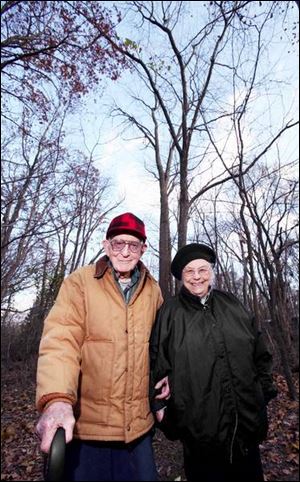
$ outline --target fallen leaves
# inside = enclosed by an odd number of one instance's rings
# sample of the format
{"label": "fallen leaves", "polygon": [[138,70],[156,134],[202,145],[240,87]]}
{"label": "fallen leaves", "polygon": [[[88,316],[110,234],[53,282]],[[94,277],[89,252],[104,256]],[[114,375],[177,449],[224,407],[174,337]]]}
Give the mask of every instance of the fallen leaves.
{"label": "fallen leaves", "polygon": [[[261,446],[262,461],[267,481],[288,481],[299,480],[299,432],[298,401],[289,400],[287,386],[285,380],[280,374],[276,374],[275,377],[277,387],[279,391],[278,396],[270,402],[268,407],[269,427],[269,432],[267,440]],[[299,394],[299,386],[298,379],[295,378],[295,384]]]}
{"label": "fallen leaves", "polygon": [[43,480],[43,457],[39,450],[37,438],[35,434],[35,426],[37,419],[37,414],[34,403],[35,393],[35,385],[33,375],[31,378],[23,377],[21,371],[17,374],[4,372],[1,380],[2,396],[1,418],[2,420],[1,435],[1,453],[2,457],[1,476],[1,480],[24,481],[34,481]]}
{"label": "fallen leaves", "polygon": [[[20,367],[14,371],[4,372],[1,380],[2,394],[2,403],[1,414],[2,418],[1,439],[2,465],[1,480],[12,481],[43,481],[43,466],[44,460],[39,448],[39,442],[35,434],[35,427],[38,416],[36,412],[34,401],[35,393],[35,383],[33,374],[24,378]],[[289,399],[285,381],[281,375],[275,375],[276,382],[279,392],[278,397],[270,402],[268,409],[270,429],[268,438],[261,446],[261,452],[266,481],[299,481],[299,437],[298,414],[298,402]],[[183,457],[181,444],[177,441],[172,442],[167,440],[161,432],[157,431],[154,440],[154,448],[160,480],[186,480],[183,468]],[[295,384],[299,383],[295,379]]]}
{"label": "fallen leaves", "polygon": [[12,438],[16,435],[16,430],[14,426],[10,425],[9,425],[5,427],[1,430],[1,440],[8,440]]}

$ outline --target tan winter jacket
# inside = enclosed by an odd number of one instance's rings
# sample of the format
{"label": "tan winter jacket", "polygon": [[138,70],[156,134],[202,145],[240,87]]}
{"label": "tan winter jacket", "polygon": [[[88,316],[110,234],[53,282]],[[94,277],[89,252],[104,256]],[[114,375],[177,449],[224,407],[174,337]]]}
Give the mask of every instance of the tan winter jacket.
{"label": "tan winter jacket", "polygon": [[153,417],[150,410],[148,398],[149,392],[149,338],[156,313],[162,302],[161,292],[158,284],[140,261],[141,276],[135,291],[127,306],[105,256],[94,265],[86,266],[75,271],[64,280],[55,304],[46,318],[40,348],[37,375],[37,391],[36,398],[38,411],[42,411],[48,402],[59,401],[68,401],[73,404],[76,421],[74,432],[74,438],[89,440],[116,440],[130,442],[148,431],[153,426]]}

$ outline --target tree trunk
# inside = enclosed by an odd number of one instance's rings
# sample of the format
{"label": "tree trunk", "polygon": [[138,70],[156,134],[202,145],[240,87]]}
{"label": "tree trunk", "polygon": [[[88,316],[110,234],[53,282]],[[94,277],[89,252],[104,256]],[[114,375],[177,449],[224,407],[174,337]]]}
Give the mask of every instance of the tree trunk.
{"label": "tree trunk", "polygon": [[167,187],[161,180],[160,184],[161,188],[160,197],[160,227],[159,250],[159,281],[162,292],[164,299],[171,295],[173,291],[172,284],[172,280],[170,276],[171,254],[170,228],[169,221],[169,213],[168,200]]}

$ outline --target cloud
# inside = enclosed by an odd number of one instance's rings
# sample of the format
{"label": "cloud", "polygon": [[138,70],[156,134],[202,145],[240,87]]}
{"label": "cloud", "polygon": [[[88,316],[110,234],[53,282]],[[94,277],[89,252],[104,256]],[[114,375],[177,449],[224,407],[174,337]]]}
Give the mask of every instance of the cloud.
{"label": "cloud", "polygon": [[150,175],[146,173],[144,166],[136,161],[128,161],[120,163],[115,175],[115,181],[118,188],[118,194],[125,198],[124,206],[126,206],[126,210],[134,212],[144,218],[147,211],[152,214],[159,211],[159,195],[157,182],[150,179]]}

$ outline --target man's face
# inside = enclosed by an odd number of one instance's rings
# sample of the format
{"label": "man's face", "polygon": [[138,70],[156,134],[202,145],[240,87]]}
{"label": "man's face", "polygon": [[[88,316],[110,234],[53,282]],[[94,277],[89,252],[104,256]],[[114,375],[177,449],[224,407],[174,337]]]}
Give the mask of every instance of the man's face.
{"label": "man's face", "polygon": [[104,249],[106,254],[109,258],[115,270],[124,276],[129,276],[131,271],[134,269],[142,255],[147,249],[145,244],[138,238],[132,235],[128,234],[121,234],[103,242]]}
{"label": "man's face", "polygon": [[213,271],[211,266],[209,262],[205,260],[201,259],[197,259],[188,263],[184,268],[182,272],[182,280],[185,287],[193,294],[202,298],[202,297],[206,296],[212,283],[213,279]]}

